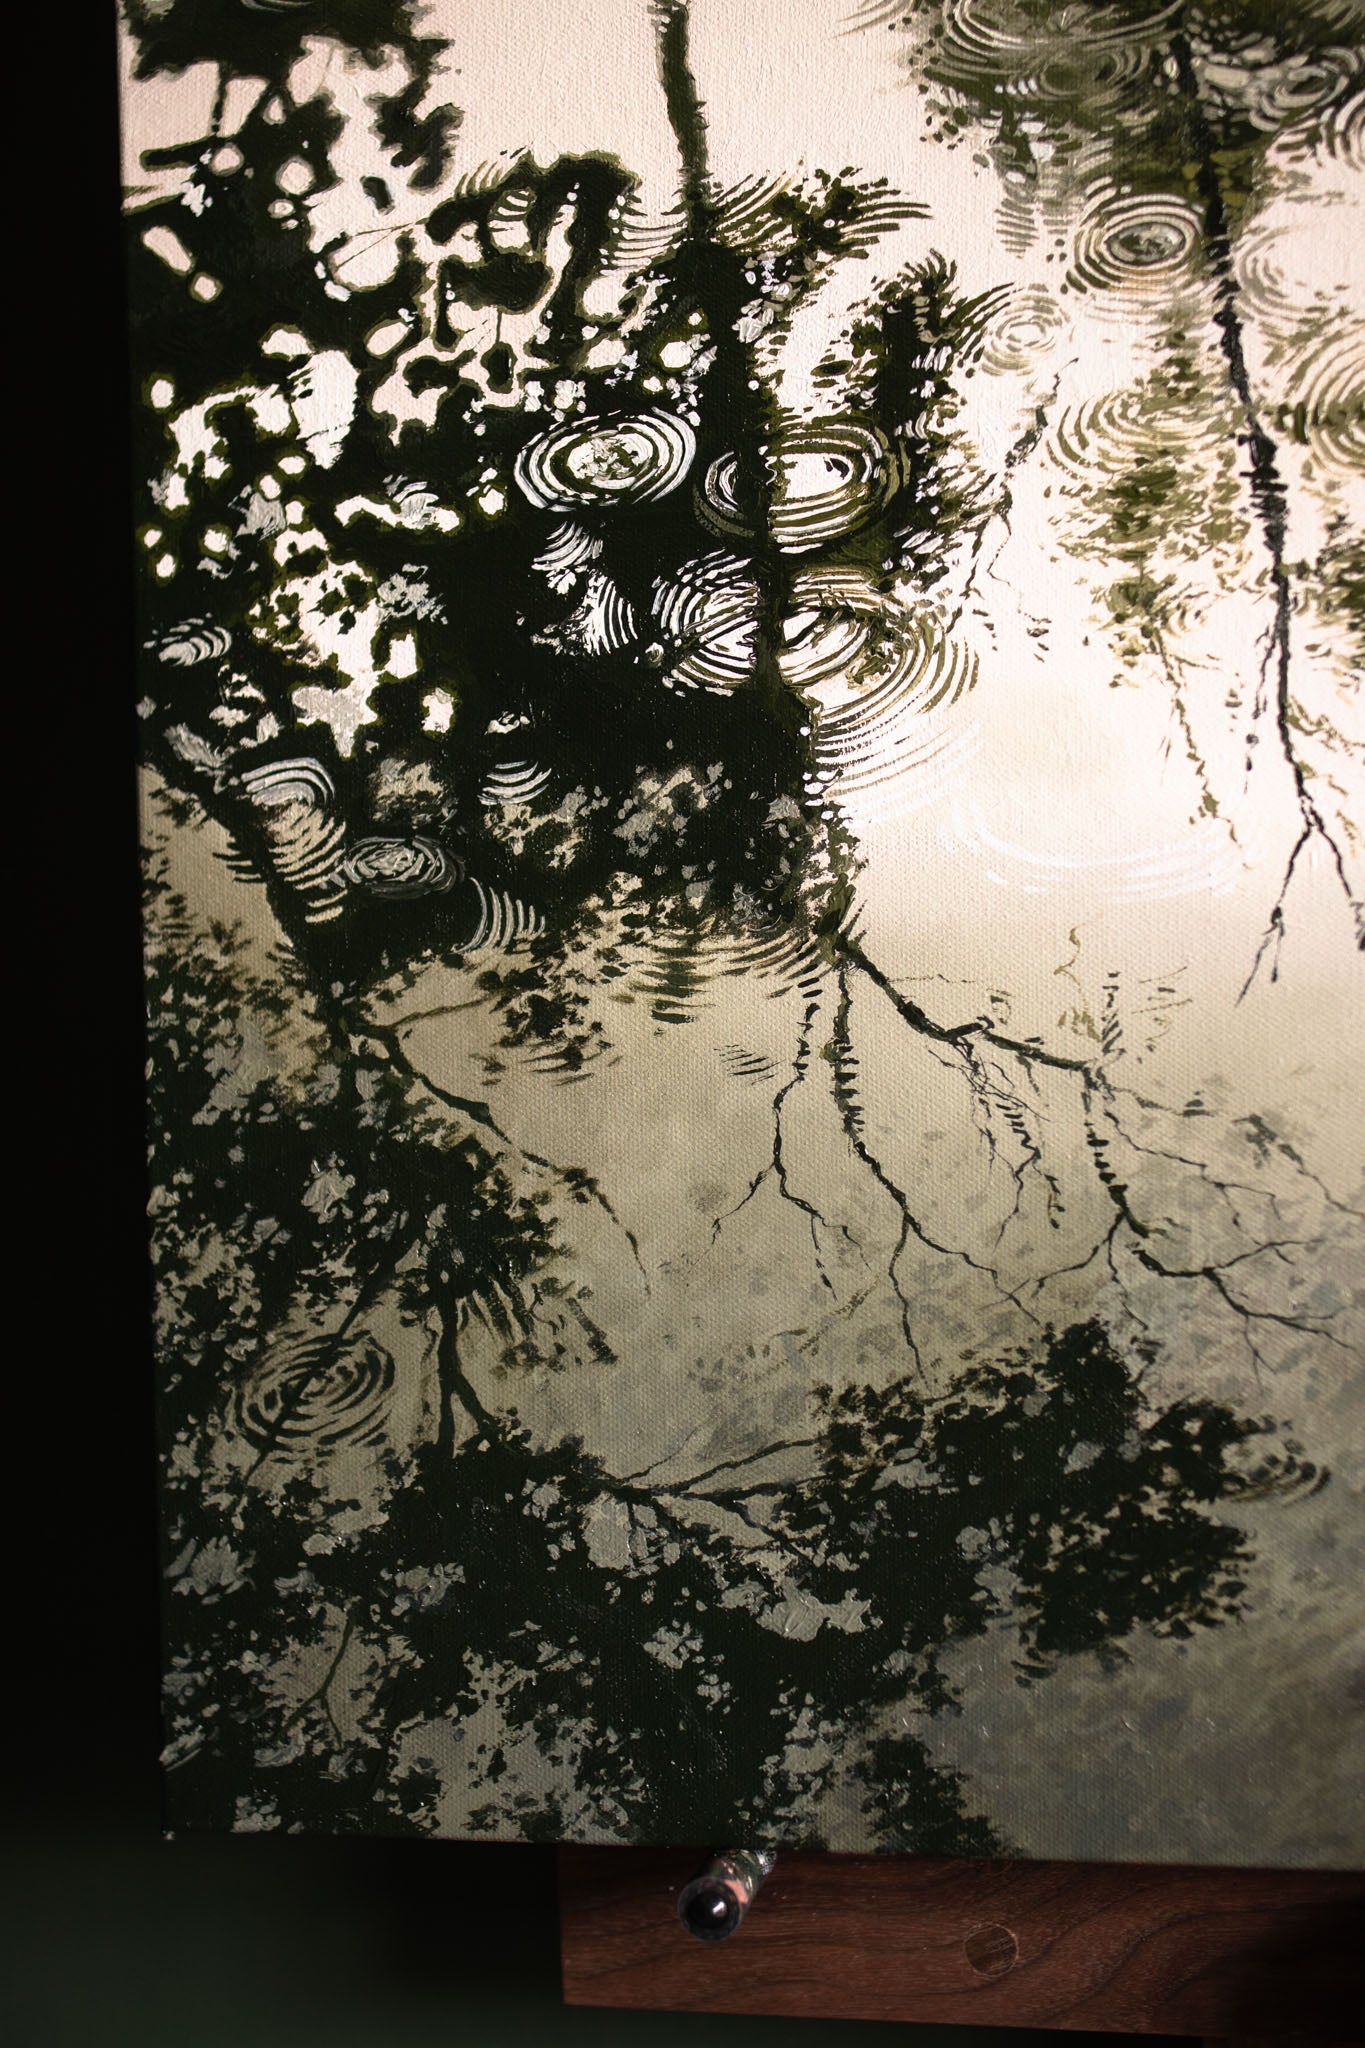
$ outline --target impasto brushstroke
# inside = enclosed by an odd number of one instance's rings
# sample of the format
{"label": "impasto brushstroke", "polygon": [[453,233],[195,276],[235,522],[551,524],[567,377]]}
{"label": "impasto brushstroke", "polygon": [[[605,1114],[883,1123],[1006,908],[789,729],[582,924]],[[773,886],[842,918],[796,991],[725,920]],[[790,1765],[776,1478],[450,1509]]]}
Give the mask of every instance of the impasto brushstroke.
{"label": "impasto brushstroke", "polygon": [[153,1240],[163,1460],[168,1812],[178,1825],[1331,1865],[1360,1859],[1350,1781],[1365,1701],[1361,1423],[1362,495],[1365,466],[1365,7],[1360,0],[543,0],[125,0],[123,100],[135,391]]}

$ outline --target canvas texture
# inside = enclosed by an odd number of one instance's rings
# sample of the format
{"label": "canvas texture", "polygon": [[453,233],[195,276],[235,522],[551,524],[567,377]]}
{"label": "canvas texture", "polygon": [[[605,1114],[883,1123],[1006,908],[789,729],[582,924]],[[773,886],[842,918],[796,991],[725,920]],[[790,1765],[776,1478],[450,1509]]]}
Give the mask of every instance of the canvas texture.
{"label": "canvas texture", "polygon": [[165,1581],[166,1797],[171,1826],[1326,1866],[1362,1860],[1361,1050],[1365,11],[1359,0],[434,0],[126,0],[120,27],[133,384],[154,1271]]}

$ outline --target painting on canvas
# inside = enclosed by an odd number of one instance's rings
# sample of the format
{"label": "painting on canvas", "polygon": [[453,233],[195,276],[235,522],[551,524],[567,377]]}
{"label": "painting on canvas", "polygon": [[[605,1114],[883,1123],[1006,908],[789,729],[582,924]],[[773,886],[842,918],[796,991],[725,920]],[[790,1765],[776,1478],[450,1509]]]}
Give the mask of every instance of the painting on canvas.
{"label": "painting on canvas", "polygon": [[1361,1716],[1361,1053],[1365,6],[1344,0],[124,0],[122,96],[134,389],[152,1197],[165,1580],[166,1787],[173,1825],[591,1841],[735,1841],[929,1853],[1346,1865],[1363,1847],[1345,1792]]}

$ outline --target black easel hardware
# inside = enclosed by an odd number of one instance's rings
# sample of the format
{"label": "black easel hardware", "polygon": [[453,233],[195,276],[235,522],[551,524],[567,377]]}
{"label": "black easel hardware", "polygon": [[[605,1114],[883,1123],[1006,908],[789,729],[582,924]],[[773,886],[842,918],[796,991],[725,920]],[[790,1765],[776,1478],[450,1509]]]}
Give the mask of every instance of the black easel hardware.
{"label": "black easel hardware", "polygon": [[776,1863],[776,1852],[756,1850],[729,1850],[718,1853],[678,1895],[678,1918],[687,1931],[703,1941],[725,1940],[739,1928],[758,1891]]}

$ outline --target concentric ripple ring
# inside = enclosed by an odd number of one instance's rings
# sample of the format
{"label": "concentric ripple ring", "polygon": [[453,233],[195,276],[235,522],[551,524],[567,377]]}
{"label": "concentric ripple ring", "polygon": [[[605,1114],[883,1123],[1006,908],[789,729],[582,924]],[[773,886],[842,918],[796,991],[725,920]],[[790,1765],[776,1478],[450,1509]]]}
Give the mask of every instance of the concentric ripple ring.
{"label": "concentric ripple ring", "polygon": [[[875,518],[894,490],[899,476],[890,445],[879,431],[865,422],[843,416],[797,422],[779,431],[762,450],[770,479],[769,527],[774,544],[785,553],[804,553],[851,533]],[[698,490],[698,510],[711,527],[728,536],[742,536],[751,531],[751,522],[739,499],[739,465],[737,455],[722,455],[709,466]]]}
{"label": "concentric ripple ring", "polygon": [[395,1380],[395,1364],[391,1354],[363,1330],[346,1339],[320,1337],[293,1344],[261,1368],[235,1398],[235,1421],[243,1437],[262,1452],[289,1455],[332,1451],[345,1443],[380,1442]]}
{"label": "concentric ripple ring", "polygon": [[517,456],[513,474],[523,495],[538,509],[560,512],[606,511],[653,502],[667,495],[683,481],[694,459],[697,439],[691,426],[676,414],[655,410],[641,413],[566,422],[529,442]]}

